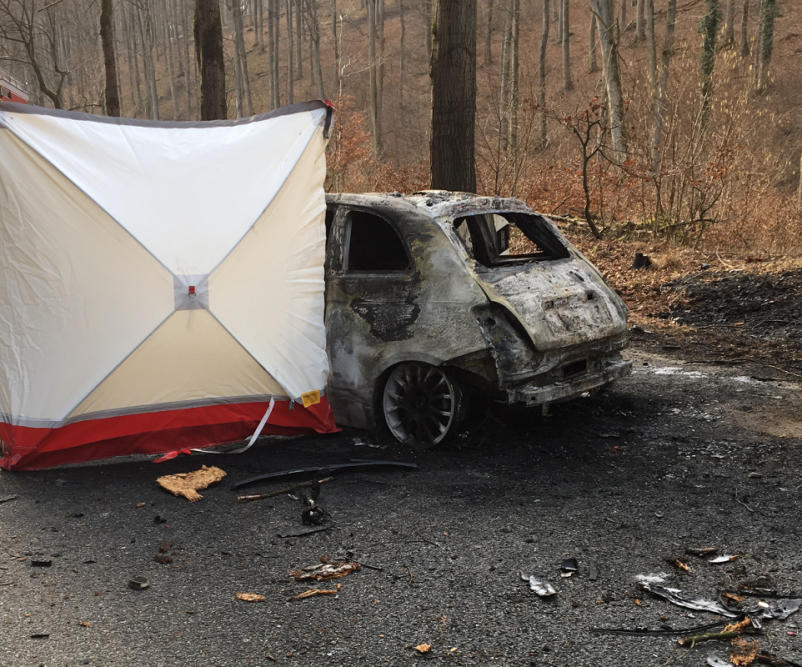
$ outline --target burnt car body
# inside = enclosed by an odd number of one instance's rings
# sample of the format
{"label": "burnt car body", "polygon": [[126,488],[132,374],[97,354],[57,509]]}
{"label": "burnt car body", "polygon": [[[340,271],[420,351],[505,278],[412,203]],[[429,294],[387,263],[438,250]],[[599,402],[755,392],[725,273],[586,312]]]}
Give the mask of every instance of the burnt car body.
{"label": "burnt car body", "polygon": [[435,445],[457,430],[470,410],[471,398],[481,397],[509,405],[536,406],[569,399],[602,387],[630,372],[631,364],[619,355],[626,343],[627,310],[621,298],[606,285],[599,273],[564,237],[550,219],[535,213],[519,200],[437,191],[412,194],[341,194],[327,195],[326,324],[331,371],[327,391],[339,425],[369,429],[386,426],[392,436],[402,443],[421,446]]}

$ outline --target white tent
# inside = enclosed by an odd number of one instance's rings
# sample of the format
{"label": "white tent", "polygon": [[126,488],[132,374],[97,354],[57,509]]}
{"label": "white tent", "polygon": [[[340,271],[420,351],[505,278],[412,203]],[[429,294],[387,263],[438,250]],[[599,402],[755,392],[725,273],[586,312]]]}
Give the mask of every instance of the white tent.
{"label": "white tent", "polygon": [[309,102],[240,121],[195,122],[151,122],[62,112],[16,104],[0,104],[0,436],[3,468],[35,468],[121,454],[162,452],[239,440],[251,434],[273,404],[265,432],[335,429],[324,391],[328,371],[324,328],[325,140],[332,111],[321,102]]}

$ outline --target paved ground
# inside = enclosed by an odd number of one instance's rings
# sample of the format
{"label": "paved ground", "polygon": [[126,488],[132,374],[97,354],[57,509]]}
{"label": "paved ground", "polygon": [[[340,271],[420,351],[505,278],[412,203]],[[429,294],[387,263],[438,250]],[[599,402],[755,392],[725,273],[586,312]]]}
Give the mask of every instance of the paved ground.
{"label": "paved ground", "polygon": [[[725,588],[749,581],[785,591],[802,588],[800,498],[802,491],[802,396],[799,385],[770,379],[758,366],[701,366],[634,351],[635,373],[602,396],[560,406],[550,418],[511,416],[489,422],[475,437],[417,457],[420,470],[344,473],[323,487],[319,502],[331,513],[331,530],[288,540],[277,535],[300,528],[301,504],[285,496],[244,504],[236,503],[232,484],[256,473],[316,463],[398,456],[350,433],[324,438],[270,442],[243,456],[197,456],[157,465],[142,461],[0,475],[0,502],[0,665],[268,665],[404,665],[426,660],[455,665],[705,665],[709,654],[727,657],[727,644],[710,641],[691,650],[679,648],[676,636],[596,633],[592,628],[686,628],[718,619],[709,613],[687,611],[637,589],[635,574],[666,572],[676,588],[713,599]],[[312,586],[289,579],[288,570],[349,553],[370,567],[341,578],[339,595],[287,600]],[[222,466],[229,476],[196,504],[171,496],[155,485],[157,475],[194,469],[203,463]],[[802,664],[802,612],[785,621],[766,622],[760,649]],[[721,566],[684,554],[685,548],[710,545],[739,558]],[[544,576],[559,592],[546,601],[531,593],[518,572]],[[575,556],[580,570],[573,578],[560,578],[560,562]],[[126,584],[137,574],[149,579],[149,589],[132,592]],[[266,601],[251,603],[236,600],[237,591],[260,593]],[[679,555],[692,566],[686,574],[665,561]],[[173,561],[164,565],[153,560],[162,545]],[[432,644],[425,658],[411,647]],[[33,560],[52,560],[51,567],[34,567]],[[255,486],[262,492],[287,483]]]}

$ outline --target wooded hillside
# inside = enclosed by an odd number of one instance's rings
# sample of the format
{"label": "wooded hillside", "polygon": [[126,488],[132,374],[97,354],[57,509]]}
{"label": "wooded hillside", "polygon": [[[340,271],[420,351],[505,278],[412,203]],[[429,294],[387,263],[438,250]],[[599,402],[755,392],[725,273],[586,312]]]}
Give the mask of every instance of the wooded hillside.
{"label": "wooded hillside", "polygon": [[[687,244],[798,255],[802,246],[799,175],[802,140],[802,69],[802,4],[787,0],[485,0],[478,2],[475,145],[477,191],[521,196],[537,209],[592,222],[599,235],[670,239]],[[221,0],[228,118],[244,116],[307,98],[332,98],[339,111],[329,155],[329,187],[338,190],[412,190],[427,187],[431,96],[429,72],[433,0]],[[194,0],[0,0],[0,68],[25,83],[34,103],[105,114],[106,70],[100,36],[101,4],[111,13],[120,113],[125,116],[171,119],[200,118],[200,71],[195,55]]]}

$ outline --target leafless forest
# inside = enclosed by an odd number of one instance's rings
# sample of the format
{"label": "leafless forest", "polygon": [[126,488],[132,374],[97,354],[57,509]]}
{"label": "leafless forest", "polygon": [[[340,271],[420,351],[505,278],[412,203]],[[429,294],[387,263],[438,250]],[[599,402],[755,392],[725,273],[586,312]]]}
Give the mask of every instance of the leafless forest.
{"label": "leafless forest", "polygon": [[[802,189],[799,184],[802,90],[799,61],[802,50],[802,3],[790,0],[478,0],[476,18],[476,88],[475,155],[477,192],[520,196],[537,209],[578,219],[580,228],[597,236],[643,238],[743,253],[799,254],[802,237]],[[328,155],[330,190],[414,190],[428,186],[433,22],[438,0],[219,0],[223,37],[226,113],[229,118],[246,116],[307,98],[330,98],[339,114]],[[218,5],[218,0],[0,0],[0,68],[23,83],[35,104],[99,113],[118,113],[105,96],[110,53],[113,58],[109,81],[118,83],[120,115],[156,119],[200,119],[200,66],[196,54],[196,4]],[[105,60],[101,32],[108,38]]]}

